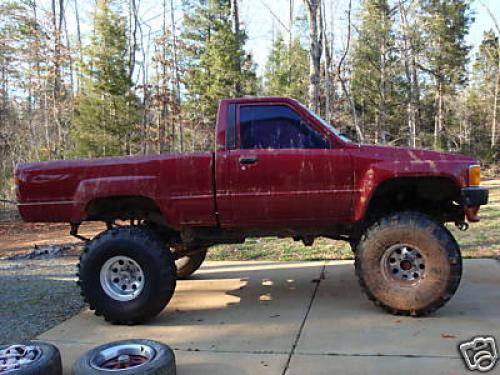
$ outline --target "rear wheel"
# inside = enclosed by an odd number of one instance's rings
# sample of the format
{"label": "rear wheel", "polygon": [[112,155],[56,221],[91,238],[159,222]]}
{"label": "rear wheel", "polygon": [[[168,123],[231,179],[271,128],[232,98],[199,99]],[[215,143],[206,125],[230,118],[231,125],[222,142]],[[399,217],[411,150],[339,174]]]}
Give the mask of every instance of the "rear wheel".
{"label": "rear wheel", "polygon": [[207,249],[200,249],[189,253],[189,254],[176,260],[175,263],[177,270],[177,275],[178,279],[187,279],[195,272],[200,268],[206,257],[207,253]]}
{"label": "rear wheel", "polygon": [[433,312],[448,302],[457,290],[462,275],[462,262],[459,247],[452,235],[446,228],[425,215],[412,212],[392,214],[383,218],[368,229],[357,245],[355,265],[358,278],[362,289],[373,302],[394,314],[419,316],[428,314]]}
{"label": "rear wheel", "polygon": [[163,241],[147,228],[134,226],[109,229],[88,242],[80,259],[78,281],[83,295],[91,310],[95,310],[95,315],[102,316],[108,321],[119,324],[134,324],[143,322],[152,318],[162,311],[172,297],[176,286],[175,262],[172,253],[166,250]]}

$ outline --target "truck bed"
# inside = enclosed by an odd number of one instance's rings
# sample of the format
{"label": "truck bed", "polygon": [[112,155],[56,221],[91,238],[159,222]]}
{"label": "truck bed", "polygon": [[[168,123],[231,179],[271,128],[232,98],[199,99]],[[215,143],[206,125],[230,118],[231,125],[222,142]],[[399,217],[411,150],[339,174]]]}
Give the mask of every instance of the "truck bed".
{"label": "truck bed", "polygon": [[216,225],[213,176],[214,170],[214,156],[212,152],[196,153],[104,158],[89,160],[53,161],[49,162],[20,164],[16,170],[18,206],[24,221],[65,222],[78,223],[85,219],[86,208],[95,198],[115,196],[119,197],[136,196],[138,192],[156,202],[168,222],[180,225]]}

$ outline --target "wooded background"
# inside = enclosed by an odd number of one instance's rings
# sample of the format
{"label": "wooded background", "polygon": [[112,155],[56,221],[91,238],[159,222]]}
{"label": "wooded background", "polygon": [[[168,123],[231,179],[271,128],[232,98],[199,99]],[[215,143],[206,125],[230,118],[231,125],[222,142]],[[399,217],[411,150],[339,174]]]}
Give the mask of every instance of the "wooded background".
{"label": "wooded background", "polygon": [[[256,0],[158,0],[155,5],[157,30],[139,15],[143,0],[99,0],[92,2],[92,14],[80,15],[81,0],[1,0],[0,5],[0,197],[13,197],[13,170],[17,162],[68,158],[160,153],[211,149],[218,101],[223,98],[251,95],[276,95],[293,97],[304,103],[357,142],[429,148],[475,155],[489,168],[497,166],[499,153],[497,119],[500,78],[500,30],[493,11],[477,0],[490,15],[495,27],[485,33],[474,54],[465,39],[474,22],[470,0],[357,0],[355,10],[352,0],[345,0],[341,11],[333,0],[287,0],[290,18],[284,21],[274,14],[267,1],[261,0],[280,25],[281,32],[272,32],[273,43],[265,66],[260,72],[246,46],[248,36],[239,9],[242,3]],[[341,34],[335,19],[343,19]]]}

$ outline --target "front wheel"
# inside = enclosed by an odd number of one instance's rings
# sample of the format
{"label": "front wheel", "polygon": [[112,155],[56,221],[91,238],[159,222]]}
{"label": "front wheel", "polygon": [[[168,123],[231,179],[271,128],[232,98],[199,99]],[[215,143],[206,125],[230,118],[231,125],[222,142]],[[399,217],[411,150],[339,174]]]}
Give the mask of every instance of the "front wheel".
{"label": "front wheel", "polygon": [[88,242],[80,259],[78,278],[82,293],[91,310],[95,310],[95,315],[102,316],[108,321],[118,324],[135,324],[145,322],[160,313],[172,297],[176,286],[176,275],[175,262],[172,253],[166,250],[163,241],[147,228],[134,226],[109,229]]}
{"label": "front wheel", "polygon": [[426,215],[412,212],[405,212],[391,215],[383,218],[368,229],[357,245],[355,263],[356,273],[362,288],[371,301],[394,314],[403,315],[422,316],[433,312],[448,302],[457,290],[462,275],[462,261],[458,245],[449,231]]}

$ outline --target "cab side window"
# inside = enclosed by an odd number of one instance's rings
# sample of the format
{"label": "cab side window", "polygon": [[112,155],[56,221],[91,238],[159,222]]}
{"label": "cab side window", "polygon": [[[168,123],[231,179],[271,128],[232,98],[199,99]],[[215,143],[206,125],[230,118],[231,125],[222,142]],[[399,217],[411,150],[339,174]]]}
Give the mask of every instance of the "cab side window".
{"label": "cab side window", "polygon": [[325,149],[330,148],[329,142],[317,131],[303,120],[294,110],[287,106],[283,105],[252,105],[252,106],[240,106],[240,149]]}

